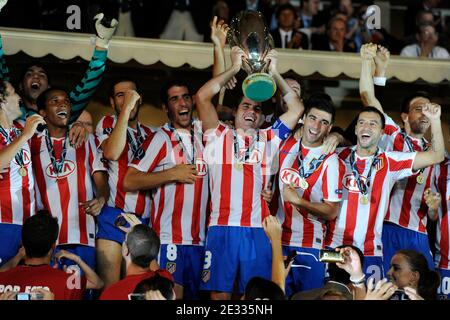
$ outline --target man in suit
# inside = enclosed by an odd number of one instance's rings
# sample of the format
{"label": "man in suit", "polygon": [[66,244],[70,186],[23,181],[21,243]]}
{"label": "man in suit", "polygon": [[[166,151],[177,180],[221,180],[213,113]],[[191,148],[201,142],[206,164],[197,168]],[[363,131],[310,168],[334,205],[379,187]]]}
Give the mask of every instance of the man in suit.
{"label": "man in suit", "polygon": [[297,19],[297,13],[295,9],[290,3],[281,5],[277,9],[276,16],[278,23],[278,28],[271,31],[272,36],[274,41],[275,47],[280,48],[303,49],[309,49],[309,43],[307,35],[293,28]]}

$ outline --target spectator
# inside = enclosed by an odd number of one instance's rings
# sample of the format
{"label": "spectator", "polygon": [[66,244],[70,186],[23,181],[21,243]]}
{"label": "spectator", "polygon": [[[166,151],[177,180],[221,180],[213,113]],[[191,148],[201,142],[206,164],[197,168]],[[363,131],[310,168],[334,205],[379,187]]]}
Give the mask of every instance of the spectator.
{"label": "spectator", "polygon": [[[405,14],[404,27],[404,35],[407,36],[413,34],[416,29],[417,23],[416,17],[420,11],[431,11],[434,16],[435,27],[439,24],[441,19],[438,13],[433,10],[433,9],[437,8],[441,1],[442,0],[415,0],[413,1],[408,1],[409,5],[407,10]],[[441,32],[441,30],[439,29],[436,31]]]}
{"label": "spectator", "polygon": [[270,23],[271,12],[269,2],[271,1],[265,0],[227,0],[230,10],[231,14],[231,18],[241,11],[245,10],[258,11],[266,18],[266,22]]}
{"label": "spectator", "polygon": [[131,229],[126,235],[125,240],[122,245],[122,255],[125,261],[126,267],[126,275],[124,279],[106,288],[101,295],[100,300],[128,300],[128,295],[133,292],[139,282],[145,279],[153,277],[157,273],[171,280],[172,276],[164,270],[160,270],[155,266],[156,258],[158,254],[160,246],[160,240],[154,231],[148,226],[139,223],[133,222],[134,215],[128,214],[123,214],[126,220],[132,225]]}
{"label": "spectator", "polygon": [[165,25],[161,28],[162,32],[160,35],[160,39],[180,40],[195,41],[202,42],[205,33],[208,28],[208,24],[210,20],[210,15],[212,11],[212,1],[192,0],[169,0],[158,2],[155,6],[156,11],[159,15],[156,21],[164,21]]}
{"label": "spectator", "polygon": [[[432,24],[434,24],[434,16],[432,12],[428,10],[423,10],[418,12],[416,18],[415,22],[416,22],[414,31],[415,30],[421,25],[425,23]],[[411,30],[411,34],[405,38],[405,44],[407,45],[414,44],[417,40],[416,34],[412,31]]]}
{"label": "spectator", "polygon": [[318,50],[328,51],[345,52],[356,52],[355,44],[345,38],[347,31],[347,26],[345,21],[337,17],[335,17],[329,22],[328,27],[327,36],[322,38],[324,39],[312,48]]}
{"label": "spectator", "polygon": [[450,59],[450,55],[448,51],[444,48],[437,45],[439,38],[435,28],[433,24],[429,23],[424,23],[419,25],[417,30],[416,37],[417,41],[415,44],[409,45],[403,48],[401,52],[401,56],[410,57],[418,57],[436,59]]}
{"label": "spectator", "polygon": [[[275,0],[275,3],[271,6],[270,10],[270,14],[267,17],[268,21],[267,19],[268,26],[270,30],[273,30],[278,28],[278,23],[276,15],[277,11],[279,6],[286,4],[290,4],[290,0]],[[297,19],[296,24],[300,23],[299,22]]]}
{"label": "spectator", "polygon": [[359,22],[357,18],[354,17],[354,10],[353,5],[351,0],[336,0],[334,6],[334,10],[333,15],[338,16],[345,20],[347,24],[347,33],[345,38],[352,41],[356,44],[356,50],[359,51],[361,44],[357,44],[355,40],[359,26]]}
{"label": "spectator", "polygon": [[156,273],[152,278],[145,279],[140,282],[136,287],[133,293],[136,294],[143,294],[146,300],[175,300],[175,296],[174,283],[173,281]]}
{"label": "spectator", "polygon": [[284,4],[277,7],[276,17],[278,22],[278,29],[272,30],[271,33],[274,41],[275,47],[279,48],[302,49],[309,49],[309,43],[307,35],[304,33],[295,29],[294,26],[297,19],[297,14],[295,8],[290,4]]}
{"label": "spectator", "polygon": [[244,300],[286,300],[284,293],[280,287],[272,281],[259,277],[253,277],[247,284],[244,295]]}
{"label": "spectator", "polygon": [[85,277],[75,273],[71,275],[61,270],[55,269],[50,265],[55,247],[59,229],[57,219],[53,217],[46,211],[40,211],[35,215],[26,220],[22,229],[22,242],[25,249],[25,258],[24,265],[17,266],[7,271],[0,273],[0,287],[3,291],[2,293],[9,291],[25,292],[31,289],[40,287],[50,290],[55,296],[55,300],[74,300],[81,299],[84,289],[99,289],[103,286],[103,282],[96,274],[80,257],[65,251],[61,251],[55,255],[56,261],[65,258],[75,261],[84,273]]}
{"label": "spectator", "polygon": [[224,21],[225,24],[229,24],[229,21],[230,23],[232,17],[230,15],[230,9],[226,1],[224,0],[218,0],[214,6],[212,12],[212,17],[217,16],[217,20],[220,21]]}

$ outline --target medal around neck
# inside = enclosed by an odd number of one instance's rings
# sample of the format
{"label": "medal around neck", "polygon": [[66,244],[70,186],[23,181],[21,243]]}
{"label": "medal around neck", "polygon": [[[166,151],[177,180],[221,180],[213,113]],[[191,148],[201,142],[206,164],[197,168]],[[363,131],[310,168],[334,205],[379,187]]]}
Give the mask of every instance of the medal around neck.
{"label": "medal around neck", "polygon": [[364,194],[360,196],[360,203],[363,205],[367,205],[369,203],[369,199],[368,195],[366,195]]}
{"label": "medal around neck", "polygon": [[259,12],[255,11],[241,11],[232,19],[228,33],[228,40],[231,47],[236,46],[240,47],[246,53],[246,58],[243,62],[242,68],[247,72],[248,76],[243,82],[242,87],[243,92],[246,97],[256,102],[261,102],[270,99],[274,94],[276,90],[276,84],[273,78],[267,72],[267,65],[264,60],[270,49],[274,48],[273,40],[265,23],[263,15]]}
{"label": "medal around neck", "polygon": [[417,183],[421,185],[422,184],[424,184],[425,180],[425,178],[423,174],[424,173],[420,173],[416,178]]}

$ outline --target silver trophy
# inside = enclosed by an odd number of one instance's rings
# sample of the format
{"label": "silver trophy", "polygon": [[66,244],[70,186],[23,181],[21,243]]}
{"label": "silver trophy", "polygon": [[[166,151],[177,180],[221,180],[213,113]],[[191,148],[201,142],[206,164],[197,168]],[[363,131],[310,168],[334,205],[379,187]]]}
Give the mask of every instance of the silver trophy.
{"label": "silver trophy", "polygon": [[273,40],[265,23],[264,17],[260,12],[254,11],[241,11],[231,20],[230,29],[228,33],[228,41],[231,47],[236,46],[240,47],[246,55],[246,59],[244,59],[242,68],[249,74],[242,84],[242,89],[245,96],[253,101],[260,102],[270,99],[276,91],[276,85],[274,80],[266,71],[267,65],[264,60],[269,51],[273,48]]}

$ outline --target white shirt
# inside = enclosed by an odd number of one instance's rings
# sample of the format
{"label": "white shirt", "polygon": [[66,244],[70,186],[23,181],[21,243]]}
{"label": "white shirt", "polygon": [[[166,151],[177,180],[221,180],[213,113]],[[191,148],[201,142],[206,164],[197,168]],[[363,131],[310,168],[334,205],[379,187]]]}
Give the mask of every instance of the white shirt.
{"label": "white shirt", "polygon": [[[283,48],[287,48],[287,45],[290,42],[292,38],[292,30],[291,30],[287,32],[280,28],[278,29],[281,37],[281,47]],[[287,43],[286,42],[286,35],[287,37]]]}
{"label": "white shirt", "polygon": [[[417,44],[413,44],[407,46],[403,48],[400,55],[402,56],[409,57],[419,57],[421,53],[421,49],[419,45]],[[437,59],[450,59],[450,55],[448,51],[444,48],[439,46],[435,46],[432,51],[428,56],[428,58]]]}

